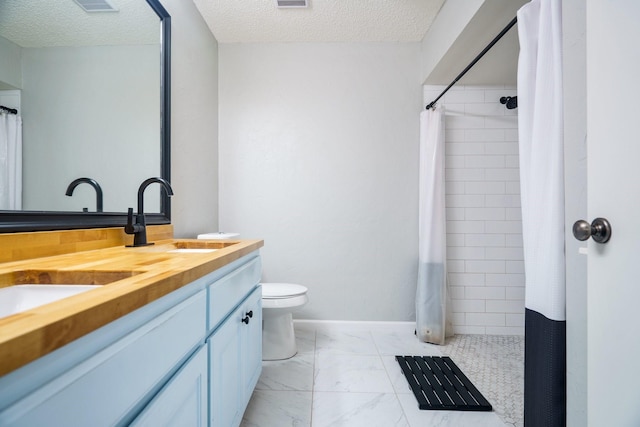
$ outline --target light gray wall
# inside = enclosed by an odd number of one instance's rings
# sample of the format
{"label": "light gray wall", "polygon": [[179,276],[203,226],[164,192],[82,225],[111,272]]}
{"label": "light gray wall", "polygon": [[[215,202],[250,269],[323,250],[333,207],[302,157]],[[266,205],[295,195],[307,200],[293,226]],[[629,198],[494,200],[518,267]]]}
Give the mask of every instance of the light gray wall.
{"label": "light gray wall", "polygon": [[16,89],[17,90],[0,90],[0,105],[10,108],[17,109],[20,113],[21,109],[21,91]]}
{"label": "light gray wall", "polygon": [[[126,211],[127,207],[136,207],[137,186],[145,179],[159,174],[158,142],[160,137],[159,96],[160,81],[157,45],[137,46],[108,46],[29,48],[22,49],[23,176],[23,210],[46,210],[79,211],[84,207],[95,210],[95,191],[87,185],[78,186],[72,197],[65,197],[65,189],[72,180],[81,177],[91,177],[99,182],[103,190],[105,211]],[[159,191],[149,191],[145,198],[146,212],[159,212]]]}
{"label": "light gray wall", "polygon": [[[421,80],[426,81],[430,75],[444,57],[476,13],[486,0],[446,0],[439,12],[430,28],[421,42]],[[453,80],[458,73],[454,73],[448,80]]]}
{"label": "light gray wall", "polygon": [[0,58],[3,58],[0,62],[0,89],[11,89],[20,88],[22,84],[21,63],[21,48],[17,45],[2,37],[0,37]]}
{"label": "light gray wall", "polygon": [[[448,85],[514,18],[518,9],[529,0],[447,0],[432,26],[424,37],[423,44],[423,75],[427,84],[441,84]],[[467,85],[491,85],[516,84],[517,59],[519,48],[516,28],[512,28],[474,65],[472,71],[464,75],[458,83]]]}
{"label": "light gray wall", "polygon": [[199,233],[218,230],[218,44],[191,0],[161,0],[172,18],[172,122],[171,136],[172,140],[172,184],[175,194],[172,200],[172,221],[176,237],[194,237]]}
{"label": "light gray wall", "polygon": [[421,109],[420,43],[310,44],[220,44],[220,223],[222,231],[238,231],[242,237],[265,239],[263,281],[300,283],[308,287],[310,303],[295,315],[301,318],[348,320],[410,320],[414,318],[417,254],[418,155],[419,113]]}

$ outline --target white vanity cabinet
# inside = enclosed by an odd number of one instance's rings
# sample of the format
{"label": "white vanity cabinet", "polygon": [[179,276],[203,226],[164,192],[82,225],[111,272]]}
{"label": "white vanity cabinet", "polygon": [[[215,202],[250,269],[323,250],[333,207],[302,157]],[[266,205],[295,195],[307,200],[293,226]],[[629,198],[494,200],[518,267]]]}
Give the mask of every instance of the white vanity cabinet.
{"label": "white vanity cabinet", "polygon": [[251,295],[247,298],[244,310],[244,314],[253,312],[253,316],[250,323],[244,327],[242,346],[241,350],[242,362],[242,373],[244,393],[243,398],[243,413],[250,399],[254,389],[259,379],[262,369],[262,292],[260,288],[253,291]]}
{"label": "white vanity cabinet", "polygon": [[[0,426],[101,426],[124,425],[149,426],[178,426],[238,425],[261,370],[261,336],[255,329],[261,330],[261,293],[259,283],[261,267],[259,254],[255,251],[35,361],[0,378]],[[235,394],[218,389],[223,384],[236,389]],[[254,312],[247,323],[242,321],[250,310]],[[234,420],[233,424],[221,424],[219,420]]]}
{"label": "white vanity cabinet", "polygon": [[261,288],[256,288],[242,304],[226,318],[207,341],[209,356],[210,388],[209,392],[210,426],[215,427],[233,427],[239,425],[261,371],[261,332],[262,322],[261,299]]}
{"label": "white vanity cabinet", "polygon": [[[261,261],[257,258],[216,282],[208,288],[210,315],[208,322],[208,330],[210,334],[208,338],[210,383],[209,396],[209,426],[214,427],[229,427],[238,426],[261,371],[262,340],[261,335],[262,322],[261,287],[249,284],[259,280],[261,271]],[[235,307],[224,302],[236,299],[242,295],[242,303]]]}
{"label": "white vanity cabinet", "polygon": [[207,384],[208,372],[206,347],[202,346],[196,352],[169,381],[131,425],[137,427],[184,426],[203,427],[207,425]]}

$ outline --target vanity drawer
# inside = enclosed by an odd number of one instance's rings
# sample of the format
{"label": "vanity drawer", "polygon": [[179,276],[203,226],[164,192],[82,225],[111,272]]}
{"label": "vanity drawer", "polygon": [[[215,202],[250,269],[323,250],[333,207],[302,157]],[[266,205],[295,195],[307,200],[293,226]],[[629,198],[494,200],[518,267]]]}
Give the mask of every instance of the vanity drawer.
{"label": "vanity drawer", "polygon": [[256,257],[211,284],[208,288],[208,318],[207,325],[208,332],[212,332],[258,284],[260,280],[262,271],[260,257]]}
{"label": "vanity drawer", "polygon": [[68,427],[81,426],[115,425],[147,402],[179,364],[189,356],[203,339],[203,334],[206,323],[206,291],[202,290],[107,347],[6,409],[0,412],[0,426],[35,426],[56,425]]}

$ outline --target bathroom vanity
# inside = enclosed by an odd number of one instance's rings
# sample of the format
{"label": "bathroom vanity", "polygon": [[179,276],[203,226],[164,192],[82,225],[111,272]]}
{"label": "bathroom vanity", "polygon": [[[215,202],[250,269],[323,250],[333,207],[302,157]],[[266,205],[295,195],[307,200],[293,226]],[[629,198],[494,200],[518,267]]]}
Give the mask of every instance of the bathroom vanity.
{"label": "bathroom vanity", "polygon": [[261,240],[207,241],[166,239],[141,248],[111,247],[0,264],[0,287],[8,286],[8,277],[19,283],[28,279],[41,280],[43,284],[71,279],[103,286],[92,290],[0,319],[0,426],[62,425],[67,426],[134,425],[238,426],[261,371],[261,260],[258,250],[263,244]]}

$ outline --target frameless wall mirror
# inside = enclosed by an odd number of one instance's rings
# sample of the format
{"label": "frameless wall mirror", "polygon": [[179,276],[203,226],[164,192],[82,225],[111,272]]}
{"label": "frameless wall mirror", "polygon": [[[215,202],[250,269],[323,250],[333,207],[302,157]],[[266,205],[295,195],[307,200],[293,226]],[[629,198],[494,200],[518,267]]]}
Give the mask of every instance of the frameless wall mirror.
{"label": "frameless wall mirror", "polygon": [[[0,179],[0,232],[87,228],[125,225],[127,207],[137,207],[137,187],[147,178],[157,176],[170,180],[170,17],[158,0],[122,0],[0,0],[0,105],[17,110],[14,121],[21,120],[21,155],[1,166],[7,170],[22,170],[16,176]],[[159,186],[144,193],[148,224],[170,223],[170,201]],[[22,196],[9,204],[2,195],[13,192]],[[0,135],[0,151],[16,152],[7,144]],[[13,115],[5,110],[4,117]]]}

